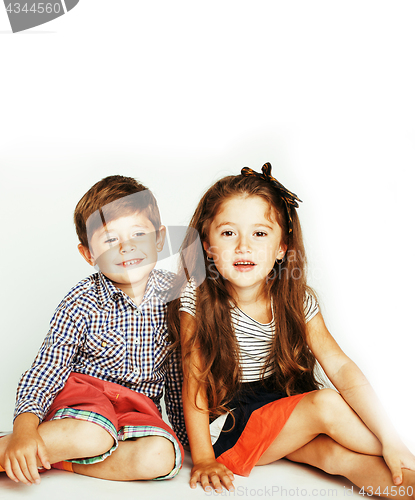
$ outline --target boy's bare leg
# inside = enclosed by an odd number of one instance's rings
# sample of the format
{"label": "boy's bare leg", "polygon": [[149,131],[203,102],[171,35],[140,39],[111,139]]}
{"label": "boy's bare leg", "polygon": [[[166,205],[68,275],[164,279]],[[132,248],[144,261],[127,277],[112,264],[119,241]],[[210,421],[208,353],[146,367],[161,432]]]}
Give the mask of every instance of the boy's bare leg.
{"label": "boy's bare leg", "polygon": [[175,460],[175,454],[173,445],[168,439],[158,436],[147,436],[120,442],[118,448],[107,458],[103,461],[95,464],[86,465],[73,463],[73,469],[76,473],[93,477],[105,479],[122,481],[151,479],[167,475],[173,469]]}
{"label": "boy's bare leg", "polygon": [[411,499],[415,498],[415,471],[403,469],[403,481],[401,485],[397,486],[393,483],[390,471],[382,457],[362,454],[354,452],[342,446],[327,436],[321,435],[301,448],[286,456],[290,460],[308,464],[316,467],[330,474],[344,476],[356,485],[359,489],[364,488],[365,494],[383,496],[390,498]]}
{"label": "boy's bare leg", "polygon": [[33,424],[38,418],[30,413],[19,415],[18,429],[14,433],[0,439],[0,463],[11,479],[28,484],[38,483],[40,480],[38,470],[43,464],[59,462],[63,460],[100,455],[106,452],[113,446],[114,440],[106,430],[94,423],[70,418],[45,422],[38,426]]}
{"label": "boy's bare leg", "polygon": [[[119,443],[119,448],[113,452],[111,456],[99,463],[87,465],[73,464],[74,472],[81,474],[104,479],[125,480],[150,479],[168,474],[173,469],[175,456],[173,444],[164,437],[154,436],[150,436]],[[113,439],[107,431],[98,425],[93,423],[75,419],[67,418],[42,423],[38,428],[39,434],[43,440],[46,447],[50,463],[54,463],[72,459],[97,456],[107,452],[113,445]],[[0,439],[0,463],[4,464],[4,453],[13,435],[9,435]],[[38,458],[36,463],[28,464],[29,474],[23,470],[24,477],[37,475],[37,471],[29,471],[42,465]],[[23,477],[17,477],[21,482],[30,483]]]}
{"label": "boy's bare leg", "polygon": [[[96,424],[89,422],[80,420],[65,418],[67,419],[56,420],[43,423],[38,427],[38,431],[46,446],[50,463],[54,463],[64,460],[82,457],[94,456],[102,454],[109,450],[113,444],[113,438],[102,428]],[[13,434],[9,434],[0,439],[0,463],[3,463],[3,457],[7,447],[12,438]],[[38,458],[36,466],[41,467],[42,465]]]}
{"label": "boy's bare leg", "polygon": [[102,427],[92,422],[69,418],[54,420],[42,423],[37,429],[44,442],[48,452],[50,463],[54,463],[65,460],[95,456],[100,455],[108,451],[113,446],[114,441],[110,434]]}

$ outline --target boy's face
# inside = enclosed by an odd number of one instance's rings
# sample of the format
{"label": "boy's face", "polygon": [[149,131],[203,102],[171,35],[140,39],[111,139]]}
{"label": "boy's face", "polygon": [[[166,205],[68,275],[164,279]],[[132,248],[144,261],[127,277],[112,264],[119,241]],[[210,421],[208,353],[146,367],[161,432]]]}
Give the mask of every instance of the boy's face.
{"label": "boy's face", "polygon": [[79,244],[79,251],[91,265],[97,265],[103,274],[129,295],[132,288],[141,287],[145,288],[150,273],[153,269],[157,261],[157,253],[162,250],[165,237],[165,227],[161,226],[157,234],[151,221],[140,212],[113,220],[94,232],[90,240],[89,250]]}

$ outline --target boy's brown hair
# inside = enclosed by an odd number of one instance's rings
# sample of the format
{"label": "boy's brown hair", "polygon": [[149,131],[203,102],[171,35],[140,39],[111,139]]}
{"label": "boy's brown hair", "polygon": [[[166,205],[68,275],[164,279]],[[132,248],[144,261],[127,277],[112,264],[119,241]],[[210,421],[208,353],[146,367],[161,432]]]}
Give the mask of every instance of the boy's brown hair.
{"label": "boy's brown hair", "polygon": [[[149,189],[133,178],[119,175],[112,175],[104,178],[92,186],[79,201],[74,212],[74,221],[77,234],[80,242],[84,247],[89,248],[88,240],[95,231],[107,223],[120,217],[130,215],[139,212],[143,212],[152,223],[157,232],[161,224],[159,209],[155,198]],[[130,196],[136,193],[141,193],[140,196]],[[106,204],[105,211],[105,217],[102,209]],[[118,203],[112,203],[118,200]]]}

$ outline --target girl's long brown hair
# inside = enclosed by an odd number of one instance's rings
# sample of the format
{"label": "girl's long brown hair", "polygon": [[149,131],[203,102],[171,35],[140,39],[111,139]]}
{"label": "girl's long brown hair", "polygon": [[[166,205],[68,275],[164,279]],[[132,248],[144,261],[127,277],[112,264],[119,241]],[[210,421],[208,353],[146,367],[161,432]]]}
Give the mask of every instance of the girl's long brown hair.
{"label": "girl's long brown hair", "polygon": [[210,225],[225,201],[236,196],[248,197],[259,196],[269,203],[270,210],[267,216],[282,227],[283,241],[288,247],[282,264],[275,264],[267,279],[266,291],[271,299],[275,324],[275,340],[262,372],[262,376],[270,366],[273,370],[272,379],[276,390],[282,390],[291,395],[318,389],[320,385],[315,376],[314,370],[316,361],[307,344],[304,305],[306,293],[315,293],[306,285],[306,259],[300,224],[296,211],[292,210],[293,231],[288,232],[286,207],[278,191],[268,182],[260,178],[237,175],[223,178],[214,184],[203,196],[191,220],[182,248],[182,258],[174,293],[177,298],[180,294],[178,289],[183,289],[189,278],[193,278],[199,284],[196,294],[196,332],[186,343],[180,343],[180,329],[179,316],[180,298],[170,302],[168,314],[171,339],[175,346],[180,345],[184,362],[190,370],[191,353],[197,348],[202,355],[203,365],[201,373],[193,373],[199,383],[199,391],[202,387],[206,390],[211,416],[222,414],[236,391],[240,388],[241,378],[237,343],[231,321],[231,310],[235,303],[226,286],[226,282],[213,264],[207,260],[206,252],[195,244],[195,234],[199,236],[202,242],[208,242]]}

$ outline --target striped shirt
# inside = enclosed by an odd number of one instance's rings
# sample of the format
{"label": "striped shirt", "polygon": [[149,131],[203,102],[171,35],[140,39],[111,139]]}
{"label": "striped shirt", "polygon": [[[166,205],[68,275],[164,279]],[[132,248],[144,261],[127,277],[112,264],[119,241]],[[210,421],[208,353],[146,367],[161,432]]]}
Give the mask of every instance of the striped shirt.
{"label": "striped shirt", "polygon": [[[239,361],[242,374],[242,382],[252,382],[261,379],[261,371],[270,352],[274,338],[275,328],[274,316],[268,324],[262,324],[249,316],[237,307],[231,308],[231,319],[235,334],[239,347]],[[196,290],[193,282],[189,281],[182,295],[180,311],[186,312],[195,317],[196,309]],[[305,317],[307,323],[320,311],[317,302],[313,296],[307,293],[304,305]],[[267,377],[272,373],[272,367],[268,367],[265,372],[264,376]]]}
{"label": "striped shirt", "polygon": [[118,384],[150,397],[161,411],[160,402],[165,386],[165,402],[169,420],[179,439],[186,441],[184,420],[181,404],[181,394],[182,374],[178,355],[167,356],[169,345],[166,318],[166,295],[171,287],[174,273],[154,269],[149,276],[143,300],[139,306],[99,271],[78,283],[66,296],[59,305],[51,321],[50,329],[30,369],[23,374],[17,390],[15,417],[24,412],[35,413],[42,422],[56,395],[64,386],[71,372],[76,372]]}

